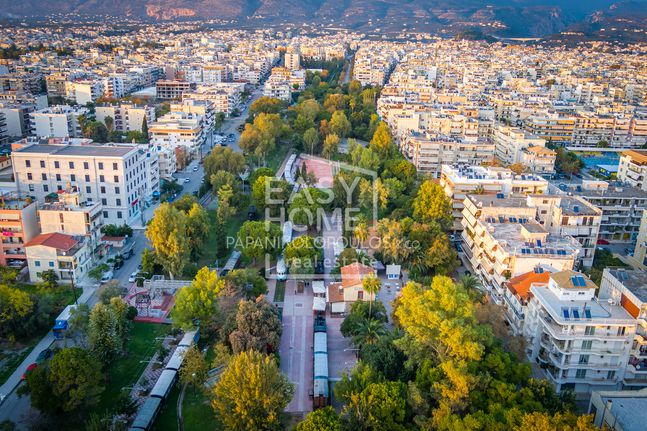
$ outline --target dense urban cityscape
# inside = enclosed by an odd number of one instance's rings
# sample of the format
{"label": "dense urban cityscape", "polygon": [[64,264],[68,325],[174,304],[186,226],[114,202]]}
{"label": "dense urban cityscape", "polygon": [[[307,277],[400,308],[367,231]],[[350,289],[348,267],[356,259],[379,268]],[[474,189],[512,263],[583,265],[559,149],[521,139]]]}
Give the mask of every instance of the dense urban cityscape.
{"label": "dense urban cityscape", "polygon": [[402,430],[644,430],[647,419],[647,61],[647,30],[624,18],[613,21],[614,40],[603,36],[602,17],[595,33],[567,27],[547,38],[499,37],[507,22],[470,16],[482,27],[458,32],[458,17],[436,32],[392,31],[399,18],[370,21],[359,30],[335,26],[335,20],[253,26],[227,17],[198,19],[191,9],[147,5],[148,21],[134,15],[93,17],[67,10],[54,17],[0,17],[0,430],[193,430],[397,431]]}

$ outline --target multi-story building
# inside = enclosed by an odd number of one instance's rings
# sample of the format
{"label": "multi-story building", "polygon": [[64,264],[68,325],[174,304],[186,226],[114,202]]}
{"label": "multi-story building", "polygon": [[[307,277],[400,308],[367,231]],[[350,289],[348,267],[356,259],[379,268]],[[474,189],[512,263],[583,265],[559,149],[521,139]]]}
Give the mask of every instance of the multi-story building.
{"label": "multi-story building", "polygon": [[530,289],[532,285],[537,283],[542,284],[548,283],[550,274],[555,270],[550,267],[543,267],[539,266],[530,271],[512,278],[504,284],[503,306],[506,320],[509,324],[512,331],[515,335],[520,335],[522,331],[528,302],[531,298]]}
{"label": "multi-story building", "polygon": [[284,55],[284,63],[285,67],[291,70],[296,70],[300,69],[300,54],[299,50],[294,48],[290,46]]}
{"label": "multi-story building", "polygon": [[213,104],[210,100],[196,100],[183,97],[182,102],[175,103],[171,103],[170,107],[170,111],[176,113],[195,114],[200,116],[201,120],[201,126],[205,132],[209,131],[212,129],[215,119],[215,112]]}
{"label": "multi-story building", "polygon": [[41,275],[44,271],[53,270],[58,277],[59,282],[78,284],[91,267],[92,255],[88,238],[81,236],[73,236],[61,233],[44,233],[38,235],[25,245],[31,282],[42,281]]}
{"label": "multi-story building", "polygon": [[287,101],[291,100],[292,89],[289,81],[286,80],[279,77],[275,78],[270,77],[264,84],[263,92],[263,96],[267,97],[276,98],[282,100]]}
{"label": "multi-story building", "polygon": [[0,112],[0,144],[3,144],[7,142],[9,137],[7,130],[6,115],[2,112]]}
{"label": "multi-story building", "polygon": [[109,116],[114,120],[114,130],[125,133],[131,131],[141,131],[145,121],[147,126],[151,124],[155,121],[155,108],[152,106],[139,106],[128,104],[123,104],[119,105],[97,106],[95,109],[96,120],[105,123],[105,118]]}
{"label": "multi-story building", "polygon": [[82,236],[88,238],[91,246],[95,248],[99,243],[101,236],[100,228],[103,226],[102,209],[100,202],[88,201],[85,198],[77,189],[70,187],[70,190],[63,191],[58,193],[56,200],[49,199],[44,203],[39,206],[38,212],[40,228],[41,233],[52,233],[56,232],[74,236]]}
{"label": "multi-story building", "polygon": [[39,233],[37,214],[37,203],[24,195],[12,193],[0,195],[0,229],[2,232],[2,243],[0,249],[0,265],[20,267],[24,265],[27,259],[24,246]]}
{"label": "multi-story building", "polygon": [[454,165],[458,164],[479,165],[484,161],[491,160],[494,154],[494,144],[488,141],[471,141],[412,132],[406,135],[401,141],[400,147],[404,156],[415,165],[418,172],[431,175],[435,178],[439,178],[442,165]]}
{"label": "multi-story building", "polygon": [[548,284],[533,284],[530,289],[532,297],[528,305],[523,329],[527,344],[527,352],[529,359],[540,364],[547,377],[555,386],[558,392],[567,389],[574,390],[578,398],[588,398],[592,390],[611,389],[620,389],[627,369],[635,331],[636,321],[620,304],[609,302],[595,296],[597,287],[586,275],[568,270],[551,273]]}
{"label": "multi-story building", "polygon": [[103,81],[90,79],[88,80],[83,80],[68,81],[66,83],[66,98],[75,102],[80,105],[85,105],[93,102],[104,94],[105,89]]}
{"label": "multi-story building", "polygon": [[204,143],[206,132],[202,125],[203,123],[202,116],[194,113],[171,112],[159,118],[149,126],[150,145],[157,145],[174,149],[179,146],[184,147],[190,155],[194,156],[198,153],[200,146]]}
{"label": "multi-story building", "polygon": [[488,167],[464,165],[442,165],[440,179],[440,183],[446,194],[452,201],[454,224],[454,230],[462,230],[461,223],[463,206],[463,202],[468,194],[497,194],[502,193],[506,195],[511,194],[540,194],[546,192],[548,188],[548,182],[544,179],[533,174],[526,174],[518,175],[506,168]]}
{"label": "multi-story building", "polygon": [[195,90],[196,84],[191,82],[185,81],[165,81],[161,80],[156,83],[157,98],[161,100],[181,100],[183,92],[189,92]]}
{"label": "multi-story building", "polygon": [[611,242],[633,242],[637,239],[643,212],[647,207],[647,192],[637,188],[623,185],[612,185],[604,181],[594,180],[583,180],[574,183],[560,182],[555,188],[551,183],[551,191],[558,193],[580,196],[590,203],[602,210],[602,216],[598,239]]}
{"label": "multi-story building", "polygon": [[49,194],[64,190],[69,186],[76,187],[88,202],[99,202],[102,206],[103,223],[120,225],[132,221],[138,216],[145,199],[144,193],[146,188],[147,178],[145,154],[135,145],[86,145],[38,143],[15,148],[11,155],[17,190],[36,197],[42,203]]}
{"label": "multi-story building", "polygon": [[470,195],[465,198],[462,223],[463,227],[462,238],[463,250],[475,273],[480,276],[495,302],[502,303],[505,291],[505,283],[512,278],[531,271],[538,266],[549,266],[558,271],[572,269],[581,252],[581,244],[569,235],[553,235],[535,219],[537,209],[529,206],[527,196],[505,196],[501,194],[495,196],[489,195]]}
{"label": "multi-story building", "polygon": [[537,209],[536,219],[554,236],[569,236],[575,238],[582,246],[580,255],[578,257],[580,263],[587,268],[592,266],[602,219],[602,211],[582,198],[574,196],[540,194],[542,195],[529,195],[526,202],[529,206]]}
{"label": "multi-story building", "polygon": [[495,146],[496,156],[505,163],[510,164],[522,163],[522,157],[526,149],[533,147],[545,147],[545,140],[531,135],[519,128],[498,124],[493,130],[492,139]]}
{"label": "multi-story building", "polygon": [[620,158],[617,176],[619,180],[642,190],[647,191],[647,183],[646,179],[647,169],[647,150],[628,150],[623,152]]}
{"label": "multi-story building", "polygon": [[529,171],[538,175],[549,175],[555,173],[556,152],[548,148],[539,146],[527,147],[522,151],[520,163],[528,169]]}
{"label": "multi-story building", "polygon": [[647,211],[643,211],[640,224],[635,246],[633,256],[626,256],[632,262],[632,266],[640,268],[647,269]]}
{"label": "multi-story building", "polygon": [[12,138],[18,138],[26,136],[30,133],[30,126],[31,122],[30,118],[30,114],[36,110],[36,105],[31,103],[19,103],[6,101],[4,102],[0,102],[0,114],[4,114],[6,125],[6,135]]}
{"label": "multi-story building", "polygon": [[78,138],[82,137],[82,129],[79,120],[79,116],[87,116],[89,112],[87,108],[80,106],[75,106],[60,105],[36,111],[30,114],[32,134],[38,137],[69,137]]}

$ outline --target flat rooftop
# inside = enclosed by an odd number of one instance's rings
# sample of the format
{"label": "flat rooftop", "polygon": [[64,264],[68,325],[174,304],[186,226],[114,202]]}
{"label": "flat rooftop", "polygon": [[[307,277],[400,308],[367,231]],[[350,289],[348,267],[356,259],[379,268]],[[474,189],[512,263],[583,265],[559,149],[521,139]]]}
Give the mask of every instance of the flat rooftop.
{"label": "flat rooftop", "polygon": [[647,302],[647,271],[637,270],[615,269],[609,269],[609,272],[617,279],[622,282],[624,286],[628,289],[642,302]]}
{"label": "flat rooftop", "polygon": [[502,197],[491,194],[482,194],[480,195],[468,195],[468,198],[477,206],[485,208],[486,207],[520,208],[528,208],[526,196],[514,196],[510,195]]}
{"label": "flat rooftop", "polygon": [[543,229],[538,232],[546,232],[540,225],[533,221],[529,221],[524,224],[511,222],[507,223],[492,223],[484,222],[488,230],[492,236],[506,252],[522,257],[547,257],[551,259],[571,259],[581,248],[579,242],[568,236],[564,237],[560,236],[548,235],[545,241],[539,246],[536,244],[528,242],[522,235],[522,229],[534,229],[533,225]]}
{"label": "flat rooftop", "polygon": [[[552,318],[561,324],[572,324],[578,322],[584,323],[588,321],[600,320],[607,324],[634,324],[635,320],[622,306],[618,305],[603,304],[595,300],[561,300],[551,291],[547,285],[532,285],[530,290],[541,303],[546,307]],[[574,318],[564,319],[562,312],[562,308],[578,309],[583,310],[585,306],[589,310],[591,318],[586,317],[584,312],[579,313],[580,319]]]}
{"label": "flat rooftop", "polygon": [[647,422],[647,397],[641,392],[636,391],[636,398],[629,395],[625,397],[605,396],[604,392],[600,394],[604,405],[608,400],[612,400],[611,414],[613,415],[623,431],[643,431]]}
{"label": "flat rooftop", "polygon": [[88,145],[62,145],[40,144],[35,144],[19,149],[14,152],[19,153],[46,154],[54,154],[63,156],[106,157],[122,157],[136,149],[136,147],[130,146]]}

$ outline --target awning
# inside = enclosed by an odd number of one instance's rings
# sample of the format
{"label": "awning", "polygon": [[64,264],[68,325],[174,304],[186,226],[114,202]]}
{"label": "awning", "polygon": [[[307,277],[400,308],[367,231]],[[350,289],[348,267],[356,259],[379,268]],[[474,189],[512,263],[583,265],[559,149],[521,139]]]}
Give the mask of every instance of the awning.
{"label": "awning", "polygon": [[346,310],[346,303],[344,302],[337,302],[331,304],[331,312],[334,313],[344,313]]}
{"label": "awning", "polygon": [[313,311],[325,311],[326,309],[326,302],[325,298],[321,297],[314,297],[313,300]]}

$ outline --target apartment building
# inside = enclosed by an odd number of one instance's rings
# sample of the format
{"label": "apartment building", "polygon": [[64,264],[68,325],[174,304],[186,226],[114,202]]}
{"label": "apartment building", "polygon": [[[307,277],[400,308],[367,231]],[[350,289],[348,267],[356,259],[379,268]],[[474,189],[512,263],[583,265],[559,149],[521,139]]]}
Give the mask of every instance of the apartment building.
{"label": "apartment building", "polygon": [[290,46],[284,55],[284,63],[285,67],[291,70],[298,70],[301,68],[300,63],[300,53],[298,49]]}
{"label": "apartment building", "polygon": [[198,153],[200,146],[204,143],[206,132],[202,125],[203,123],[202,116],[197,114],[180,112],[171,112],[159,118],[149,126],[150,143],[154,146],[158,145],[168,147],[173,149],[179,146],[186,148],[189,154],[194,156]]}
{"label": "apartment building", "polygon": [[533,115],[527,118],[524,122],[524,129],[533,135],[555,144],[571,142],[575,125],[575,118],[560,116],[557,112],[544,115]]}
{"label": "apartment building", "polygon": [[54,233],[56,232],[74,236],[82,236],[88,238],[91,246],[96,248],[101,237],[100,229],[103,225],[103,214],[100,202],[88,201],[75,187],[70,187],[69,189],[58,192],[55,199],[48,198],[46,202],[39,205],[38,214],[41,233]]}
{"label": "apartment building", "polygon": [[573,268],[581,252],[581,246],[578,241],[567,235],[552,235],[545,227],[535,220],[536,208],[528,206],[528,198],[523,196],[507,196],[499,195],[470,195],[465,199],[462,222],[463,230],[462,234],[463,250],[475,273],[480,276],[495,302],[501,304],[505,293],[505,283],[512,278],[533,270],[538,266],[549,266],[559,271]]}
{"label": "apartment building", "polygon": [[551,184],[551,192],[579,196],[602,210],[602,217],[598,239],[611,242],[633,242],[637,239],[643,212],[647,207],[647,192],[637,188],[623,185],[614,185],[604,181],[594,180],[584,180],[575,182],[561,182],[555,185]]}
{"label": "apartment building", "polygon": [[131,131],[143,131],[144,120],[147,126],[151,124],[155,121],[155,108],[152,106],[138,106],[130,104],[122,104],[120,105],[97,106],[95,109],[96,120],[104,123],[107,116],[113,118],[114,130],[124,133]]}
{"label": "apartment building", "polygon": [[9,136],[7,132],[7,128],[6,117],[4,113],[0,112],[0,144],[5,144],[8,140]]}
{"label": "apartment building", "polygon": [[623,378],[623,386],[627,389],[637,389],[647,387],[647,271],[605,268],[600,286],[599,298],[612,305],[620,306],[634,319],[635,327],[635,334],[629,345],[629,354],[625,364],[627,368]]}
{"label": "apartment building", "polygon": [[181,100],[183,92],[189,92],[195,90],[196,84],[191,82],[185,81],[173,81],[161,80],[156,82],[156,89],[157,99],[164,100]]}
{"label": "apartment building", "polygon": [[457,164],[478,165],[487,160],[491,160],[494,154],[494,145],[489,141],[469,141],[435,135],[410,132],[401,139],[400,149],[405,157],[416,166],[418,172],[430,175],[437,179],[440,175],[442,165],[453,165]]}
{"label": "apartment building", "polygon": [[645,180],[647,172],[647,150],[628,150],[623,152],[620,158],[617,176],[619,180],[632,186],[647,192],[647,181]]}
{"label": "apartment building", "polygon": [[240,109],[241,105],[241,94],[245,88],[245,83],[219,83],[221,84],[203,85],[198,85],[195,91],[183,93],[182,100],[209,100],[213,105],[213,109],[215,113],[222,112],[227,116],[231,115],[234,110]]}
{"label": "apartment building", "polygon": [[263,96],[268,97],[275,98],[286,101],[290,101],[291,99],[292,89],[289,81],[284,79],[280,77],[270,77],[265,83],[263,89]]}
{"label": "apartment building", "polygon": [[520,163],[524,166],[531,172],[538,175],[549,175],[555,173],[556,152],[548,148],[540,146],[532,146],[534,147],[529,147],[522,150]]}
{"label": "apartment building", "polygon": [[502,161],[507,164],[522,163],[522,157],[526,149],[533,147],[545,147],[545,140],[541,138],[532,135],[519,128],[498,124],[493,128],[492,140],[495,146],[496,156]]}
{"label": "apartment building", "polygon": [[583,274],[568,270],[552,273],[547,284],[533,284],[530,289],[532,297],[528,305],[523,331],[527,342],[526,351],[530,360],[538,363],[558,392],[568,389],[573,390],[580,399],[587,399],[593,390],[613,390],[622,387],[632,347],[636,324],[635,319],[620,305],[595,296],[597,286]]}
{"label": "apartment building", "polygon": [[591,394],[591,398],[587,413],[593,416],[593,424],[600,429],[605,429],[617,431],[642,431],[647,420],[647,389],[640,390],[602,391],[595,391]]}
{"label": "apartment building", "polygon": [[177,103],[171,103],[170,107],[170,111],[176,113],[195,114],[201,117],[201,126],[205,131],[209,131],[212,129],[215,119],[215,112],[213,104],[210,100],[196,100],[183,97],[182,101]]}
{"label": "apartment building", "polygon": [[643,211],[640,224],[635,246],[633,256],[626,256],[631,262],[634,267],[640,268],[647,269],[647,211]]}
{"label": "apartment building", "polygon": [[581,245],[581,251],[577,259],[583,266],[588,268],[592,266],[602,219],[602,210],[580,197],[572,196],[541,194],[528,196],[527,205],[537,209],[536,219],[554,236],[569,236],[577,240]]}
{"label": "apartment building", "polygon": [[2,233],[2,243],[0,249],[0,265],[4,266],[21,267],[25,265],[27,259],[24,246],[39,233],[37,214],[37,204],[31,199],[16,193],[5,193],[0,196],[0,229]]}
{"label": "apartment building", "polygon": [[146,163],[143,151],[133,145],[77,145],[69,143],[60,144],[46,143],[37,143],[22,146],[14,144],[14,149],[11,155],[17,190],[36,197],[38,201],[45,202],[48,195],[64,190],[71,186],[76,187],[88,202],[99,202],[102,206],[102,216],[105,224],[122,224],[131,222],[138,216],[145,198],[144,194],[147,181]]}
{"label": "apartment building", "polygon": [[531,297],[530,290],[531,286],[536,283],[543,284],[548,283],[550,274],[555,271],[552,267],[548,267],[536,266],[533,270],[510,279],[504,283],[503,307],[506,320],[510,326],[510,328],[515,335],[522,334],[525,316],[528,303]]}
{"label": "apartment building", "polygon": [[54,270],[60,283],[71,283],[78,284],[91,267],[91,252],[88,239],[82,236],[73,236],[61,233],[44,233],[38,235],[25,245],[30,278],[32,282],[42,281],[41,275],[43,271]]}
{"label": "apartment building", "polygon": [[30,114],[36,110],[36,105],[29,103],[18,103],[5,101],[0,103],[0,114],[4,115],[6,124],[6,135],[12,138],[18,138],[26,136],[30,133],[30,126],[31,122],[30,118]]}
{"label": "apartment building", "polygon": [[78,138],[82,137],[82,129],[79,120],[79,116],[86,116],[90,113],[87,108],[80,106],[57,105],[52,107],[32,112],[30,115],[32,134],[40,138],[55,137],[66,137]]}
{"label": "apartment building", "polygon": [[66,83],[66,98],[80,105],[85,105],[89,103],[93,103],[95,100],[104,95],[105,89],[103,81],[90,79],[86,80],[78,79],[80,80],[68,81]]}
{"label": "apartment building", "polygon": [[501,193],[505,195],[514,194],[542,194],[548,190],[548,181],[542,178],[532,174],[517,175],[507,168],[489,167],[455,164],[457,165],[441,165],[440,183],[446,194],[452,201],[454,224],[453,229],[457,231],[462,230],[461,220],[463,216],[463,202],[468,194],[484,194],[489,195]]}

